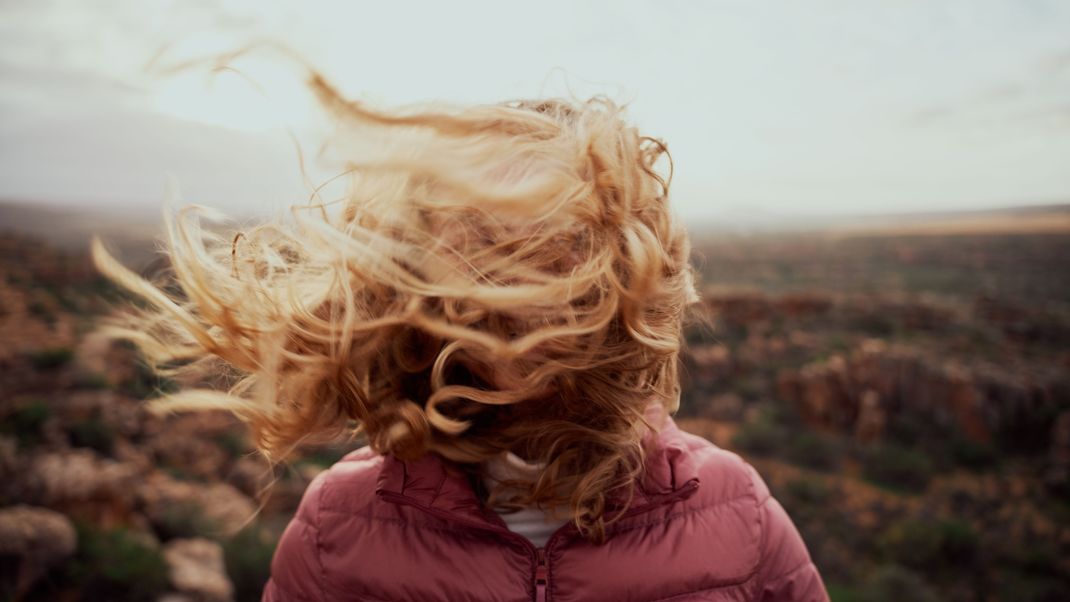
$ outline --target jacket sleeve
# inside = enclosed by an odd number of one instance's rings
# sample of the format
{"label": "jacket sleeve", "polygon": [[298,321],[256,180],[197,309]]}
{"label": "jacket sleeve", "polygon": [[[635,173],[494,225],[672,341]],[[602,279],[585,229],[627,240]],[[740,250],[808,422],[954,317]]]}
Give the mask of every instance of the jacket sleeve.
{"label": "jacket sleeve", "polygon": [[320,561],[318,538],[319,510],[321,494],[328,471],[323,471],[311,482],[304,494],[294,517],[288,525],[280,539],[271,564],[271,576],[263,591],[262,602],[317,602],[324,598],[322,588],[325,573]]}
{"label": "jacket sleeve", "polygon": [[762,526],[762,538],[761,559],[758,572],[758,599],[762,602],[828,602],[829,598],[822,580],[797,529],[782,506],[770,493],[756,471],[751,467],[758,491]]}

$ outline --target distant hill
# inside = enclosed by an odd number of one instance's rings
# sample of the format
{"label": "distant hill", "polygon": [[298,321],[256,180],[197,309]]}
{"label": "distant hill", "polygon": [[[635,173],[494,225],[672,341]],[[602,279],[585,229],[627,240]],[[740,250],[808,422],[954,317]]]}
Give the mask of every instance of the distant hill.
{"label": "distant hill", "polygon": [[[700,243],[712,237],[719,238],[727,234],[747,236],[797,234],[807,235],[822,234],[836,238],[846,236],[851,237],[916,235],[1070,233],[1070,203],[981,210],[919,212],[898,214],[776,217],[771,216],[758,221],[727,218],[722,222],[689,222],[692,236]],[[9,201],[0,201],[0,233],[8,230],[32,235],[64,250],[85,251],[93,234],[99,235],[126,260],[134,262],[149,258],[153,253],[154,242],[161,234],[162,214],[145,208],[81,208],[58,204]]]}
{"label": "distant hill", "polygon": [[61,250],[76,253],[88,252],[90,238],[95,234],[105,240],[109,248],[124,261],[134,265],[143,265],[152,259],[155,241],[161,233],[162,215],[152,215],[147,210],[90,209],[40,203],[0,201],[0,236],[7,231],[37,238]]}
{"label": "distant hill", "polygon": [[806,215],[744,215],[726,214],[719,218],[699,222],[699,227],[689,221],[693,236],[733,234],[746,235],[781,234],[786,232],[809,233],[832,233],[838,235],[888,235],[972,233],[972,234],[1070,232],[1070,203],[971,210],[892,213],[876,214]]}
{"label": "distant hill", "polygon": [[1017,234],[1070,233],[1070,204],[952,212],[948,211],[882,215],[866,219],[858,219],[848,223],[830,227],[830,232],[856,235],[865,234],[881,235],[940,234]]}

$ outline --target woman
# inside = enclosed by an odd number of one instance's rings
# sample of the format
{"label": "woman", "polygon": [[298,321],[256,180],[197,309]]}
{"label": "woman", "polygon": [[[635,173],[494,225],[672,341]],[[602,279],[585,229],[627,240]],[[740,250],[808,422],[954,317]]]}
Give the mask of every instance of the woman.
{"label": "woman", "polygon": [[167,374],[232,383],[226,393],[194,387],[156,402],[161,409],[228,408],[248,422],[260,451],[279,461],[301,444],[359,431],[369,443],[314,479],[277,549],[264,600],[827,600],[823,585],[793,524],[754,470],[737,456],[678,429],[670,417],[679,403],[678,357],[684,318],[696,301],[687,234],[668,206],[669,179],[658,170],[667,148],[626,124],[620,107],[600,97],[583,103],[549,100],[461,108],[437,106],[385,113],[345,99],[316,75],[310,85],[337,118],[350,187],[342,200],[294,208],[292,219],[259,226],[230,238],[202,230],[186,215],[168,228],[175,283],[166,291],[129,273],[95,244],[97,266],[149,304],[111,331],[132,340]]}

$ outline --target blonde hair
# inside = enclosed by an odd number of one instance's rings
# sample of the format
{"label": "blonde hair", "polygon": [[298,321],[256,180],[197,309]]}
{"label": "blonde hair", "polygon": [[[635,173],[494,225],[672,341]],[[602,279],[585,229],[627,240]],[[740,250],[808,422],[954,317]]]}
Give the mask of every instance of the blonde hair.
{"label": "blonde hair", "polygon": [[436,105],[386,113],[346,99],[315,73],[309,85],[338,121],[350,188],[340,204],[294,205],[290,215],[229,236],[200,226],[195,207],[183,209],[175,220],[167,219],[167,249],[173,274],[155,285],[122,266],[94,240],[93,257],[100,271],[147,302],[114,316],[104,329],[111,336],[134,341],[159,372],[191,381],[213,377],[215,386],[188,389],[156,400],[157,409],[226,408],[249,423],[257,447],[275,461],[285,458],[298,444],[360,431],[376,451],[410,460],[432,451],[470,468],[507,450],[546,464],[541,476],[505,503],[566,507],[582,533],[600,540],[609,521],[607,494],[622,491],[629,499],[643,463],[644,412],[652,402],[673,413],[679,402],[678,359],[685,310],[696,300],[687,234],[668,206],[669,181],[654,166],[668,152],[664,144],[625,124],[621,108],[608,99],[523,101],[460,108]]}

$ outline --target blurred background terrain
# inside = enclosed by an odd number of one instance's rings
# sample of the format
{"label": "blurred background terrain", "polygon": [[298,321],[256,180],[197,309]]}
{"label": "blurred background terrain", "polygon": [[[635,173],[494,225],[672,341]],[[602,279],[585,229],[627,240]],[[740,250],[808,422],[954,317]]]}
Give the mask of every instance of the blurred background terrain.
{"label": "blurred background terrain", "polygon": [[[827,229],[785,227],[756,233],[699,231],[693,233],[708,325],[689,328],[681,425],[753,461],[797,523],[836,600],[1060,600],[1070,588],[1070,309],[1070,205],[998,211],[920,214],[843,222]],[[163,265],[153,247],[153,223],[114,216],[2,203],[0,214],[0,401],[0,583],[6,597],[33,600],[151,600],[160,599],[257,600],[276,541],[311,478],[359,442],[306,450],[297,462],[272,470],[252,451],[242,424],[216,413],[162,417],[145,413],[143,401],[173,387],[149,373],[128,347],[102,344],[89,335],[95,317],[120,298],[93,270],[85,252],[89,233],[107,223],[112,245],[126,262],[149,274]]]}
{"label": "blurred background terrain", "polygon": [[[123,296],[97,276],[86,256],[90,234],[99,234],[123,262],[149,275],[166,267],[156,248],[162,201],[199,203],[248,220],[277,214],[344,169],[320,144],[334,131],[303,85],[305,60],[349,97],[388,107],[429,100],[466,104],[519,98],[608,96],[626,104],[630,121],[667,143],[673,154],[672,202],[691,232],[707,324],[688,328],[680,424],[753,461],[798,524],[836,602],[1070,601],[1070,78],[1070,4],[1062,0],[833,0],[750,2],[746,0],[501,3],[493,0],[377,3],[240,0],[6,0],[0,4],[0,600],[258,600],[275,544],[311,477],[360,442],[308,449],[288,466],[270,468],[253,452],[243,427],[226,414],[150,416],[143,402],[176,386],[151,374],[129,347],[105,344],[91,334],[94,321]],[[320,191],[326,200],[345,196],[339,179]],[[218,60],[241,47],[253,52]]]}

